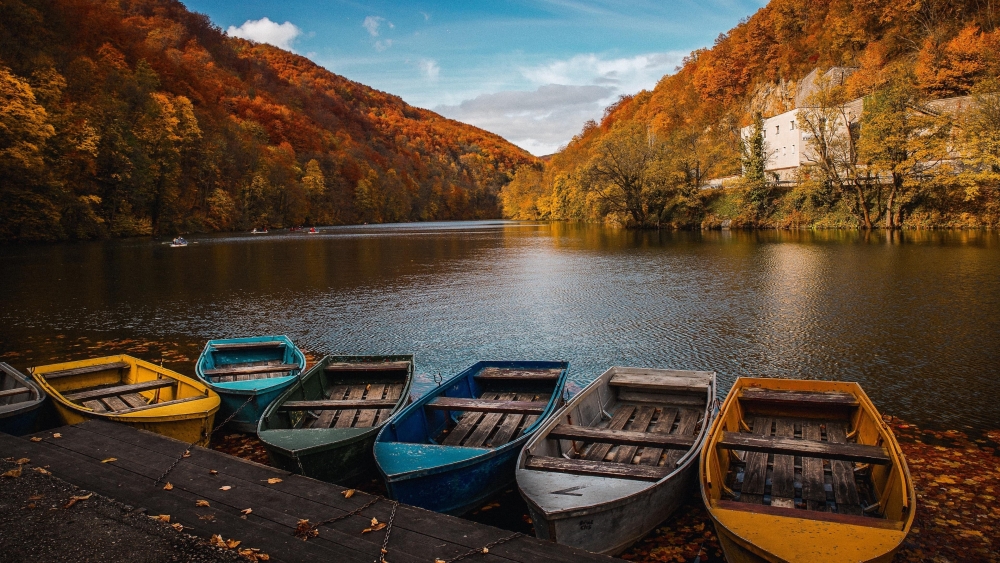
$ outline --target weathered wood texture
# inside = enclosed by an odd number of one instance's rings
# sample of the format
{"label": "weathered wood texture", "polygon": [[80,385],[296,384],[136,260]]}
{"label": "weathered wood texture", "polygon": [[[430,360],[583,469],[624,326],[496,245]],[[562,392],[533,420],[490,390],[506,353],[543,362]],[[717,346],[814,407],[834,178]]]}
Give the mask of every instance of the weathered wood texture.
{"label": "weathered wood texture", "polygon": [[111,397],[169,387],[176,385],[178,382],[172,379],[159,379],[139,383],[92,389],[64,394],[63,397],[72,401],[84,401],[94,399],[101,399],[107,397]]}
{"label": "weathered wood texture", "polygon": [[204,370],[204,375],[209,376],[240,375],[245,375],[276,372],[284,372],[300,368],[299,364],[270,364],[268,365],[244,365],[232,367],[226,367]]}
{"label": "weathered wood texture", "polygon": [[673,377],[666,379],[655,374],[629,373],[619,373],[612,376],[608,384],[610,386],[665,393],[689,393],[706,394],[709,386],[709,380],[696,377]]}
{"label": "weathered wood texture", "polygon": [[641,465],[631,465],[581,459],[571,459],[543,456],[529,456],[525,463],[525,467],[529,469],[583,475],[651,481],[657,481],[669,474],[670,469],[663,467],[656,467]]}
{"label": "weathered wood texture", "polygon": [[818,408],[835,406],[836,407],[856,407],[859,403],[853,395],[847,393],[821,392],[779,391],[755,388],[747,388],[742,391],[740,398],[741,403],[756,403],[772,405],[784,405],[788,406]]}
{"label": "weathered wood texture", "polygon": [[[373,517],[382,522],[389,521],[393,503],[382,499],[359,514],[319,528],[319,535],[304,542],[292,534],[301,518],[316,523],[332,517],[344,515],[368,502],[372,497],[359,491],[346,500],[341,493],[343,488],[198,447],[190,448],[191,457],[179,458],[189,445],[113,422],[91,421],[79,425],[57,429],[63,438],[51,441],[49,432],[37,435],[44,440],[37,443],[0,434],[0,449],[7,455],[30,458],[32,465],[45,466],[58,477],[83,488],[144,510],[150,514],[170,514],[172,523],[184,524],[184,531],[207,539],[213,534],[242,541],[242,548],[259,548],[275,562],[328,561],[367,563],[377,559],[386,530],[361,535]],[[398,505],[385,558],[394,563],[416,563],[451,558],[509,535],[508,531],[404,505]],[[477,555],[478,562],[499,563],[528,561],[581,562],[613,561],[609,558],[522,536],[491,548],[488,554]],[[177,460],[180,460],[166,478],[174,487],[168,492],[155,480]],[[195,507],[195,500],[208,500],[210,507]],[[282,480],[268,485],[269,477]],[[100,463],[114,456],[115,462]],[[250,515],[240,513],[252,507]]]}
{"label": "weathered wood texture", "polygon": [[426,404],[426,408],[440,410],[489,413],[506,413],[540,415],[544,410],[547,403],[541,402],[470,399],[443,397],[438,397]]}
{"label": "weathered wood texture", "polygon": [[396,401],[392,400],[307,400],[305,401],[287,401],[280,406],[278,410],[328,410],[351,409],[374,409],[391,408],[395,405]]}
{"label": "weathered wood texture", "polygon": [[520,370],[490,367],[483,369],[480,373],[474,376],[477,380],[490,381],[503,381],[507,382],[514,381],[557,381],[561,373],[561,369],[540,369],[532,370],[530,369]]}
{"label": "weathered wood texture", "polygon": [[[852,465],[847,461],[830,461],[833,484],[833,490],[838,512],[842,514],[861,515],[862,511],[853,469]],[[826,428],[828,441],[833,444],[846,445],[846,432],[843,423],[827,423]]]}
{"label": "weathered wood texture", "polygon": [[[765,491],[768,457],[768,453],[751,452],[746,455],[746,462],[741,490],[741,499],[745,502],[762,503]],[[772,419],[765,417],[756,417],[753,422],[753,435],[769,437],[771,433]]]}
{"label": "weathered wood texture", "polygon": [[64,370],[49,372],[41,375],[48,380],[72,376],[99,372],[112,370],[129,369],[131,365],[126,362],[113,362]]}
{"label": "weathered wood texture", "polygon": [[743,433],[725,432],[719,446],[737,450],[799,456],[805,456],[861,463],[888,464],[892,461],[883,447],[851,443],[830,441],[826,442],[794,439],[791,433],[771,437],[765,436],[755,436]]}
{"label": "weathered wood texture", "polygon": [[635,446],[655,446],[662,449],[675,448],[687,449],[694,445],[694,438],[690,436],[681,436],[655,432],[638,432],[622,430],[612,430],[559,424],[550,431],[549,436],[554,438],[613,444],[623,444]]}
{"label": "weathered wood texture", "polygon": [[262,341],[260,342],[245,342],[223,343],[218,343],[212,344],[212,348],[220,351],[243,350],[256,349],[279,348],[286,346],[284,341]]}
{"label": "weathered wood texture", "polygon": [[0,391],[0,398],[10,397],[19,395],[24,394],[30,394],[32,389],[25,387],[21,387],[17,388]]}
{"label": "weathered wood texture", "polygon": [[400,361],[396,362],[391,362],[353,363],[349,362],[331,363],[324,367],[324,371],[329,372],[352,372],[408,370],[410,363],[405,361]]}
{"label": "weathered wood texture", "polygon": [[[802,496],[808,510],[826,510],[826,493],[824,483],[824,475],[823,460],[818,458],[802,457]],[[802,426],[802,440],[821,441],[821,427],[818,421],[803,421]]]}

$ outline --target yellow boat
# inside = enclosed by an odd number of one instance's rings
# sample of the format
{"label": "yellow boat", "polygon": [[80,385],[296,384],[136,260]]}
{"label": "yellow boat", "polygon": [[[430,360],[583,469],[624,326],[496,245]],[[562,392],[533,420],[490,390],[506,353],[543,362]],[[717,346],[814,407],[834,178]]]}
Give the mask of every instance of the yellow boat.
{"label": "yellow boat", "polygon": [[57,411],[65,424],[74,424],[93,418],[116,421],[190,443],[207,444],[220,403],[220,397],[201,382],[148,362],[126,355],[119,355],[36,367],[30,370],[33,377],[53,399]]}
{"label": "yellow boat", "polygon": [[699,474],[702,494],[729,563],[760,562],[890,562],[914,521],[916,496],[907,465],[895,437],[858,383],[749,378],[739,378],[731,389],[701,453]]}

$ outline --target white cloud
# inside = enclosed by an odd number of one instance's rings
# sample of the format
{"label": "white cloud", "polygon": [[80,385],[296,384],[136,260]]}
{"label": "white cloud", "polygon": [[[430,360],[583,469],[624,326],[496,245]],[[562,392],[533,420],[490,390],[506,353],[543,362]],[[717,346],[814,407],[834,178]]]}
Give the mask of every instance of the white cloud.
{"label": "white cloud", "polygon": [[380,52],[384,51],[393,45],[393,40],[389,39],[384,40],[375,41],[374,45],[375,49]]}
{"label": "white cloud", "polygon": [[266,17],[259,20],[248,20],[238,27],[230,25],[226,33],[231,36],[269,44],[291,51],[294,40],[302,34],[302,30],[289,21],[279,24]]}
{"label": "white cloud", "polygon": [[431,15],[430,14],[426,12],[420,11],[419,13],[423,16],[424,20],[424,21],[428,21],[431,19]]}
{"label": "white cloud", "polygon": [[440,73],[440,68],[437,62],[432,59],[423,59],[417,64],[423,74],[428,78],[432,80],[436,80]]}
{"label": "white cloud", "polygon": [[665,52],[639,55],[629,58],[604,59],[594,54],[581,54],[565,60],[559,60],[532,67],[524,67],[520,69],[522,76],[538,84],[604,84],[617,87],[621,93],[634,93],[640,90],[652,88],[661,77],[673,72],[687,54],[683,52]]}
{"label": "white cloud", "polygon": [[379,34],[379,28],[381,24],[385,19],[381,17],[377,16],[367,16],[364,20],[362,25],[368,32],[372,37],[377,37]]}

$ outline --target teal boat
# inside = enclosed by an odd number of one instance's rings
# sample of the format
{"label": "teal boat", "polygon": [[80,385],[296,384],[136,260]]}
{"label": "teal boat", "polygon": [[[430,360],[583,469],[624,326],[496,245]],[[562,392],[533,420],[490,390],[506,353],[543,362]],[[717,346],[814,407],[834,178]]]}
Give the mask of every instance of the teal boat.
{"label": "teal boat", "polygon": [[305,368],[306,362],[304,355],[286,335],[209,340],[196,363],[196,375],[221,397],[221,405],[215,419],[221,424],[232,416],[228,426],[234,430],[251,433],[256,432],[259,421],[266,407],[294,382]]}
{"label": "teal boat", "polygon": [[401,502],[444,513],[464,514],[514,482],[517,456],[522,446],[548,416],[561,405],[568,362],[478,362],[428,393],[404,409],[380,431],[375,443],[374,455],[390,497]]}
{"label": "teal boat", "polygon": [[268,452],[273,464],[283,469],[328,482],[349,485],[374,474],[373,445],[377,433],[393,416],[408,403],[414,367],[413,355],[384,355],[380,356],[327,356],[309,370],[266,409],[258,427],[258,435]]}

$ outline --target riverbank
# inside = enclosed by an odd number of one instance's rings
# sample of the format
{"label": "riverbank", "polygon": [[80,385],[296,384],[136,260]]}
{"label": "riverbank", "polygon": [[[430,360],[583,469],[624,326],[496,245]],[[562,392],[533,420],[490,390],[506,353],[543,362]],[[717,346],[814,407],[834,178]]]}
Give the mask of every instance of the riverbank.
{"label": "riverbank", "polygon": [[[910,534],[895,559],[897,563],[974,561],[992,563],[1000,562],[1000,506],[996,501],[1000,493],[1000,430],[971,434],[953,430],[943,431],[924,429],[889,416],[889,422],[904,452],[916,489],[918,499],[916,520]],[[711,522],[698,494],[694,492],[675,515],[619,556],[638,563],[673,562],[725,563],[724,558]],[[513,488],[465,517],[473,520],[514,531],[530,533],[530,519],[524,504]],[[268,463],[266,453],[257,437],[230,432],[211,445],[214,449],[261,463]],[[363,488],[377,494],[385,494],[376,481]]]}

